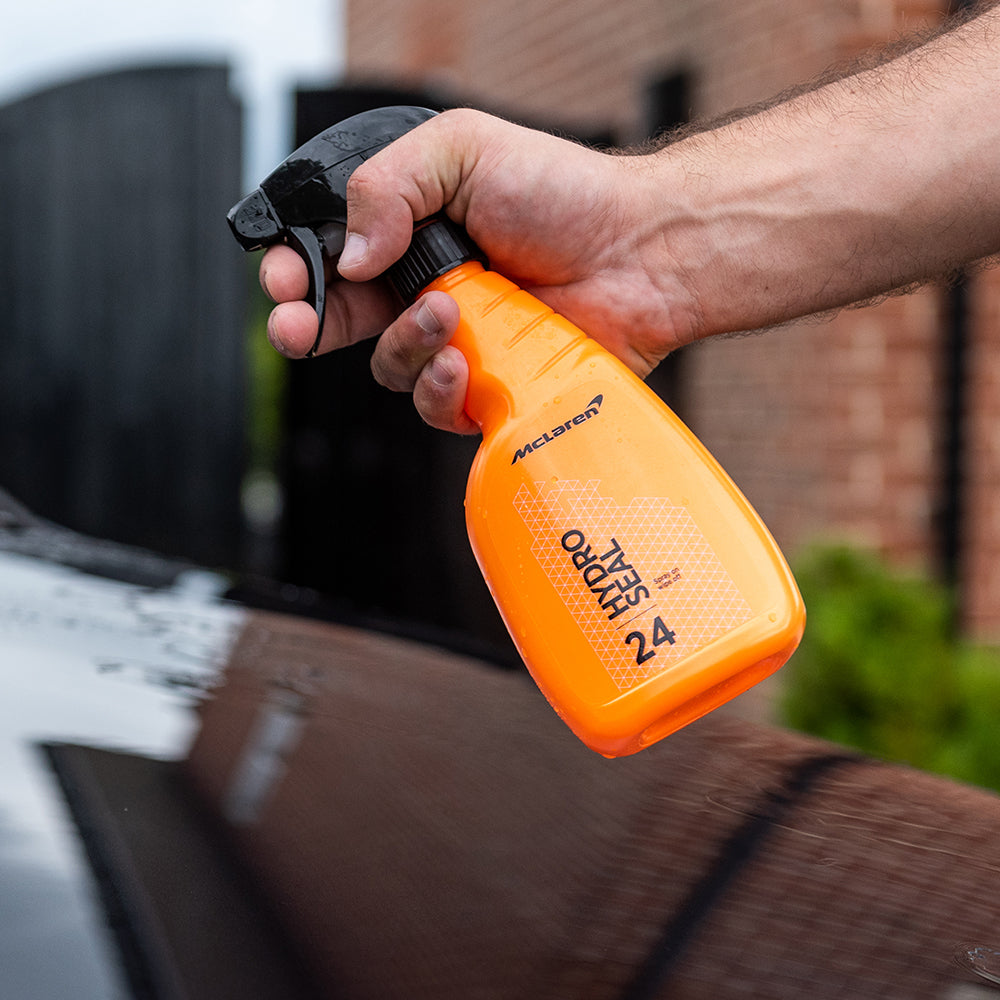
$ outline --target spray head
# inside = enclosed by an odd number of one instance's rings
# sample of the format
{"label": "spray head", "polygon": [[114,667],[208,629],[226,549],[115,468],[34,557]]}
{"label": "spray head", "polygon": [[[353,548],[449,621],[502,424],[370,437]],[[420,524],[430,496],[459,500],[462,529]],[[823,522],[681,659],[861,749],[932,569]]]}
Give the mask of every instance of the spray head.
{"label": "spray head", "polygon": [[[307,265],[309,277],[308,299],[319,317],[317,336],[308,356],[314,356],[321,342],[325,307],[325,263],[334,263],[343,249],[347,222],[346,182],[357,167],[395,139],[436,115],[432,110],[413,107],[388,107],[365,112],[333,125],[298,148],[261,183],[260,187],[237,203],[228,214],[228,222],[237,241],[248,252],[285,242],[299,253]],[[388,271],[390,280],[404,300],[412,300],[429,281],[465,260],[485,259],[461,228],[442,215],[418,222],[414,240],[404,257]]]}

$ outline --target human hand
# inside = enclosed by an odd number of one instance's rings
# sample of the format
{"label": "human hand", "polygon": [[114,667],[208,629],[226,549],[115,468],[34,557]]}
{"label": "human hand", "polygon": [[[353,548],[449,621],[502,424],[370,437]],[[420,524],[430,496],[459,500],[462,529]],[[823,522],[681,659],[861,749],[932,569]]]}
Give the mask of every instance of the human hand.
{"label": "human hand", "polygon": [[[471,111],[451,111],[407,133],[358,169],[348,183],[348,239],[337,267],[343,280],[329,282],[321,354],[381,333],[371,361],[375,378],[390,389],[413,392],[415,405],[428,424],[453,431],[471,432],[477,429],[463,409],[468,373],[463,356],[447,343],[458,324],[458,306],[443,292],[430,293],[399,316],[393,298],[378,277],[408,247],[414,222],[442,209],[463,226],[488,256],[493,267],[570,319],[643,376],[671,349],[693,337],[693,311],[684,307],[685,293],[663,261],[655,213],[656,185],[646,157],[612,156]],[[291,357],[303,357],[312,345],[318,322],[304,299],[307,287],[306,266],[290,248],[278,245],[267,252],[260,268],[262,287],[277,304],[269,320],[269,337],[277,349]],[[659,255],[653,267],[653,246]]]}

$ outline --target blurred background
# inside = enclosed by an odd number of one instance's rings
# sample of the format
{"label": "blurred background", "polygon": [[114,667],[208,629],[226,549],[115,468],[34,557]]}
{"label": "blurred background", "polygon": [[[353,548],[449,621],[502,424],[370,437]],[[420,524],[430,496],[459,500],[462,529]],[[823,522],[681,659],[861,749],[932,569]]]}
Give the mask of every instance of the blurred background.
{"label": "blurred background", "polygon": [[[759,101],[909,31],[934,26],[956,5],[948,0],[759,0],[734,6],[719,0],[554,0],[540,5],[504,0],[471,6],[454,0],[313,0],[176,3],[152,9],[113,0],[84,8],[53,1],[17,12],[0,41],[0,193],[8,226],[0,251],[3,349],[0,353],[0,487],[37,514],[87,534],[145,547],[221,571],[242,601],[425,636],[505,664],[517,661],[467,547],[461,502],[475,443],[424,428],[406,399],[375,387],[368,373],[369,344],[309,362],[287,363],[269,350],[263,332],[267,307],[256,285],[256,259],[243,256],[227,231],[225,211],[302,141],[346,115],[387,103],[478,107],[602,146],[633,144],[688,122]],[[1000,516],[994,485],[999,467],[998,278],[990,272],[766,335],[694,345],[669,358],[649,381],[713,451],[755,505],[793,562],[805,565],[817,545],[870,554],[883,574],[903,573],[931,587],[941,614],[923,614],[945,643],[991,643],[1000,633]]]}
{"label": "blurred background", "polygon": [[[368,343],[309,362],[287,362],[268,348],[256,256],[243,255],[228,231],[226,212],[300,143],[337,120],[380,104],[470,105],[603,147],[628,145],[768,97],[910,31],[933,28],[957,5],[949,0],[501,0],[179,0],[154,7],[121,0],[44,0],[7,15],[0,42],[0,508],[0,995],[15,997],[307,997],[306,966],[322,971],[320,996],[535,996],[548,960],[570,996],[653,996],[637,961],[667,959],[670,995],[981,997],[956,975],[957,934],[996,984],[996,797],[876,764],[796,734],[751,726],[720,711],[621,766],[585,751],[516,671],[518,661],[468,548],[463,517],[464,482],[478,442],[426,429],[409,402],[371,381]],[[752,337],[718,339],[676,352],[649,379],[747,493],[790,559],[810,610],[804,645],[774,682],[738,700],[735,712],[999,790],[995,732],[1000,692],[1000,315],[1000,271],[982,271],[877,304]]]}

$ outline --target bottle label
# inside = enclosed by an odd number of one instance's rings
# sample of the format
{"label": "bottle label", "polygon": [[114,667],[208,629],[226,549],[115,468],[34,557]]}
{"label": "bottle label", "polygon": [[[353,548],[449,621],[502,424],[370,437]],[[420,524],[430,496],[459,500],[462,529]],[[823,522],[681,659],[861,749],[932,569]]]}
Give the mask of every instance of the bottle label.
{"label": "bottle label", "polygon": [[637,497],[626,507],[599,493],[600,481],[522,484],[513,501],[532,538],[532,552],[616,685],[623,692],[660,673],[751,618],[752,609],[685,507],[677,506],[667,498]]}

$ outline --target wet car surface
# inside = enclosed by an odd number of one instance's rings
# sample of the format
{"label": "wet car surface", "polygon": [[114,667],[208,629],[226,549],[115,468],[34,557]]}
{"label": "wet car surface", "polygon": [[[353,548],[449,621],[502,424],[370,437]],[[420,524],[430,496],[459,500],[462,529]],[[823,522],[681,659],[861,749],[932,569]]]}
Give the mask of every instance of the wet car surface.
{"label": "wet car surface", "polygon": [[156,554],[89,538],[36,518],[0,491],[0,662],[3,679],[0,725],[0,996],[36,1000],[154,997],[285,997],[309,994],[280,931],[184,779],[180,769],[199,726],[198,710],[217,685],[248,612],[220,596],[228,582],[218,575]]}
{"label": "wet car surface", "polygon": [[99,881],[90,867],[47,748],[71,743],[127,752],[160,762],[183,758],[196,726],[194,706],[217,681],[245,612],[215,599],[217,579],[136,553],[129,569],[134,574],[156,570],[160,586],[139,586],[62,565],[57,559],[85,555],[98,570],[114,569],[98,546],[23,518],[14,524],[9,509],[5,531],[0,534],[0,661],[3,665],[3,696],[0,700],[0,879],[0,959],[4,996],[30,998],[77,998],[130,996],[101,906]]}
{"label": "wet car surface", "polygon": [[0,767],[0,996],[28,1000],[163,998],[371,998],[622,1000],[745,997],[973,1000],[995,994],[1000,964],[1000,800],[995,796],[717,713],[626,761],[606,761],[578,744],[525,677],[434,646],[338,624],[251,609],[223,598],[226,581],[186,564],[79,536],[41,521],[0,495]]}

